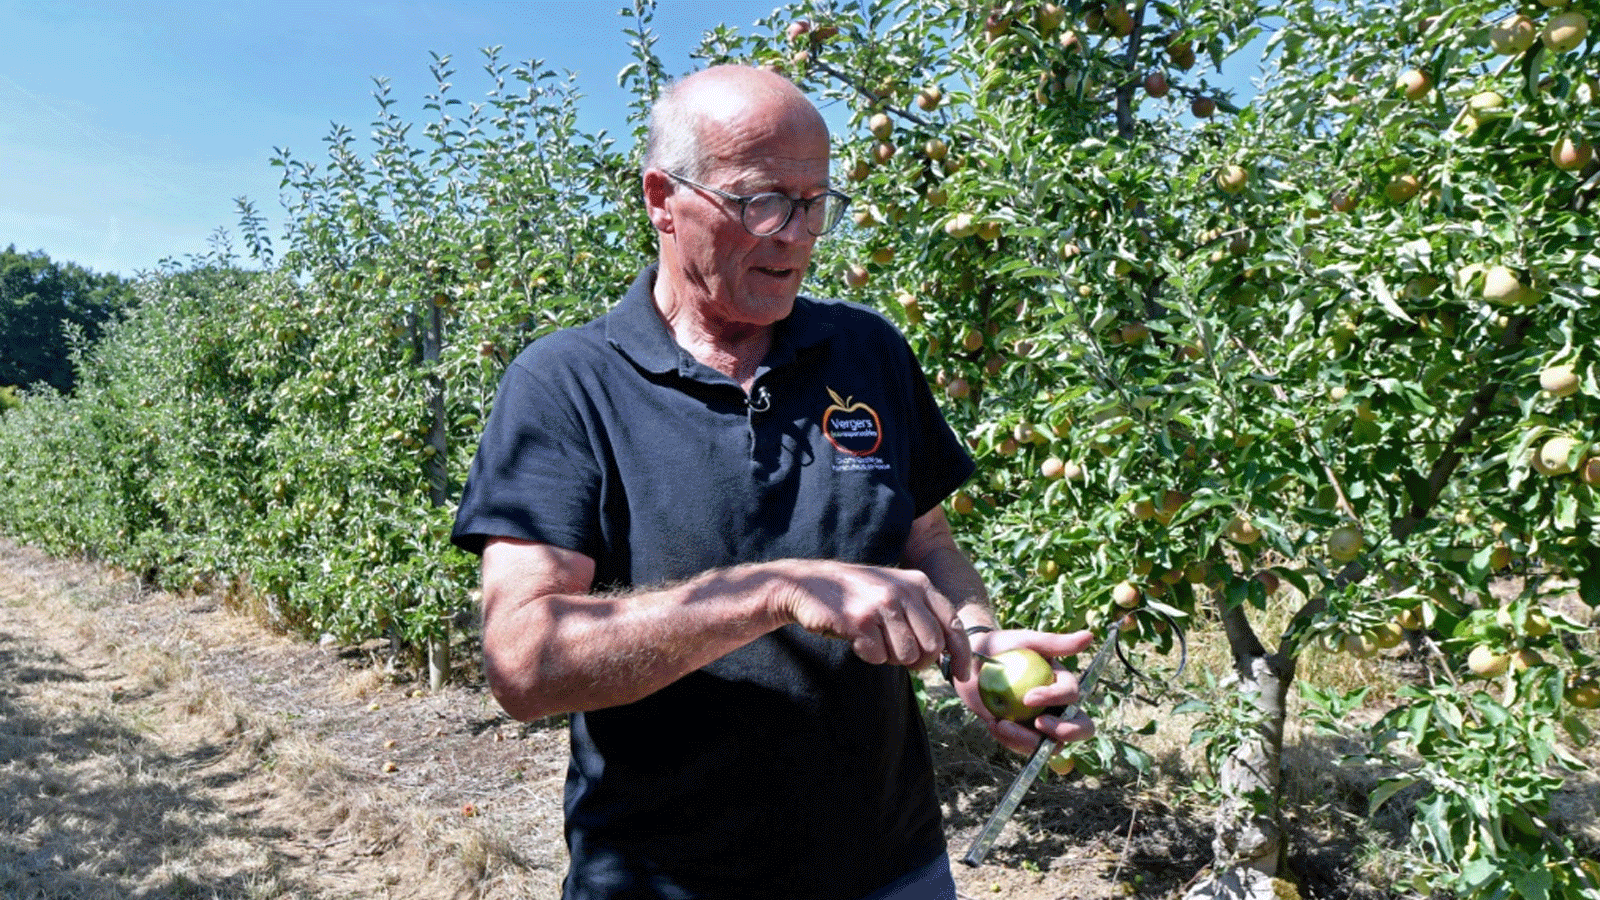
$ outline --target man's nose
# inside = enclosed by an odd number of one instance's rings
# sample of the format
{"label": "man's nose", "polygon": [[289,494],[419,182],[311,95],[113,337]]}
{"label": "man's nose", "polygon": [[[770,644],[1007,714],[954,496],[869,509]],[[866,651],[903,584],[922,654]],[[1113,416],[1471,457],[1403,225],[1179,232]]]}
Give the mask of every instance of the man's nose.
{"label": "man's nose", "polygon": [[770,236],[785,242],[813,242],[816,237],[809,232],[807,225],[808,211],[802,205],[796,204],[793,208],[788,220],[780,230]]}

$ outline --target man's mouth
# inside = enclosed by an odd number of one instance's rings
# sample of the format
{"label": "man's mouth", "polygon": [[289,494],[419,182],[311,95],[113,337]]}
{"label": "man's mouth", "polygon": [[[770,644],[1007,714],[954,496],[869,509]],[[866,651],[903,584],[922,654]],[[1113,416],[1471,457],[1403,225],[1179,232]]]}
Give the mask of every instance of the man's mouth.
{"label": "man's mouth", "polygon": [[764,267],[756,267],[755,270],[763,274],[776,279],[786,279],[792,277],[797,270],[790,268]]}

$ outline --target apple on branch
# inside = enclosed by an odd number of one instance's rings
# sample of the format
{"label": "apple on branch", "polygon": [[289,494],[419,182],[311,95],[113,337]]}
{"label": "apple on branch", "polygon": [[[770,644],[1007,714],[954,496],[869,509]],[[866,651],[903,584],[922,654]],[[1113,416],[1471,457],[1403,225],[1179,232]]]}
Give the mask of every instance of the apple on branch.
{"label": "apple on branch", "polygon": [[1563,53],[1573,49],[1583,42],[1588,33],[1588,19],[1582,12],[1570,11],[1552,17],[1540,34],[1540,39],[1553,53]]}
{"label": "apple on branch", "polygon": [[1401,74],[1397,80],[1396,87],[1407,100],[1416,101],[1424,99],[1432,89],[1432,79],[1425,73],[1419,70],[1411,69]]}
{"label": "apple on branch", "polygon": [[1588,165],[1594,154],[1594,147],[1587,142],[1577,139],[1570,135],[1564,135],[1553,144],[1551,150],[1551,158],[1554,165],[1564,171],[1581,171]]}
{"label": "apple on branch", "polygon": [[1496,53],[1502,55],[1517,55],[1529,49],[1536,38],[1534,23],[1525,15],[1519,13],[1505,18],[1490,29],[1490,45]]}
{"label": "apple on branch", "polygon": [[1217,185],[1225,194],[1236,195],[1245,190],[1248,180],[1248,171],[1238,164],[1230,164],[1218,172],[1215,179]]}

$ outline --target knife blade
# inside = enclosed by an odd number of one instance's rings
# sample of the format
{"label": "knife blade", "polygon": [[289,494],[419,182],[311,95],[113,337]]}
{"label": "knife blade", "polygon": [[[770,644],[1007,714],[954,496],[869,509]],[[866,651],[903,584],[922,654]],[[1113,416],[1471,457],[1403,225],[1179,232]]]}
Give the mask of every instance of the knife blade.
{"label": "knife blade", "polygon": [[[1058,752],[1065,742],[1042,739],[974,840],[962,860],[964,864],[973,867],[980,865],[995,840],[1051,757]],[[1093,694],[1102,670],[1111,657],[1124,620],[1120,619],[1111,625],[1109,633],[1088,665],[1079,676],[1080,700],[1056,713],[1060,718],[1069,719],[1077,715],[1083,705]]]}

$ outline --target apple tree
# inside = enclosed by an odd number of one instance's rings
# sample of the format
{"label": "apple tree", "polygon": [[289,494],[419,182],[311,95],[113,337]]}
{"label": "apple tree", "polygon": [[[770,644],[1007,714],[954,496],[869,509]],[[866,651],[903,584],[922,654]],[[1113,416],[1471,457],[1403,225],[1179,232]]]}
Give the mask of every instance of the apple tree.
{"label": "apple tree", "polygon": [[435,685],[447,677],[452,623],[471,607],[476,565],[446,541],[456,497],[503,366],[533,335],[590,318],[631,279],[645,258],[638,229],[625,226],[622,210],[637,178],[613,139],[577,130],[575,85],[539,61],[509,65],[491,48],[482,55],[486,90],[469,101],[457,96],[455,63],[438,55],[430,66],[437,87],[421,102],[427,119],[416,128],[379,80],[370,140],[336,124],[326,139],[324,161],[277,150],[288,223],[282,236],[270,236],[253,203],[240,201],[241,234],[261,272],[243,272],[229,246],[186,269],[174,265],[141,280],[139,311],[80,363],[86,386],[79,397],[30,396],[8,416],[1,442],[6,530],[63,552],[89,552],[179,590],[218,582],[284,628],[352,643],[386,635],[397,653],[426,652]]}
{"label": "apple tree", "polygon": [[[1164,3],[796,4],[767,21],[764,35],[711,34],[708,54],[771,64],[848,111],[849,127],[835,137],[838,170],[855,194],[855,229],[826,248],[816,273],[832,291],[883,307],[903,323],[948,398],[947,411],[980,460],[979,475],[951,507],[1011,621],[1050,627],[1098,626],[1140,604],[1184,621],[1215,616],[1229,640],[1238,699],[1208,698],[1219,801],[1213,874],[1194,895],[1266,893],[1284,864],[1280,756],[1297,663],[1307,652],[1418,653],[1429,669],[1368,732],[1366,759],[1392,772],[1372,804],[1410,802],[1416,889],[1474,896],[1595,892],[1580,846],[1550,823],[1550,801],[1575,761],[1554,738],[1585,742],[1596,655],[1585,624],[1600,595],[1594,458],[1597,259],[1592,216],[1600,129],[1591,5],[1403,2],[1399,5],[1195,2]],[[1265,46],[1258,91],[1246,102],[1223,89],[1219,68],[1253,64],[1236,53],[1255,39]],[[1258,629],[1270,593],[1290,587],[1299,601],[1287,628],[1269,636]],[[1324,719],[1356,701],[1306,684],[1307,711]],[[1149,641],[1169,642],[1154,619],[1142,619]]]}
{"label": "apple tree", "polygon": [[[275,394],[270,514],[280,530],[269,546],[305,548],[284,559],[272,586],[312,628],[346,638],[375,632],[392,634],[402,646],[429,647],[437,682],[446,663],[451,619],[471,606],[466,587],[477,581],[470,559],[447,548],[453,504],[500,374],[508,360],[535,334],[589,318],[635,270],[640,256],[617,207],[632,185],[624,156],[605,135],[582,135],[575,126],[577,95],[572,83],[538,61],[514,65],[485,50],[480,71],[489,88],[472,100],[457,97],[455,62],[437,55],[430,66],[437,88],[423,100],[430,119],[415,131],[381,80],[374,91],[378,111],[368,143],[341,126],[327,135],[327,159],[319,163],[278,151],[290,224],[276,269],[295,277],[297,288],[275,305],[250,310],[278,338],[263,350],[263,365],[297,367],[305,376],[286,381]],[[274,251],[266,236],[246,232],[259,257]],[[260,558],[251,571],[273,564]]]}

